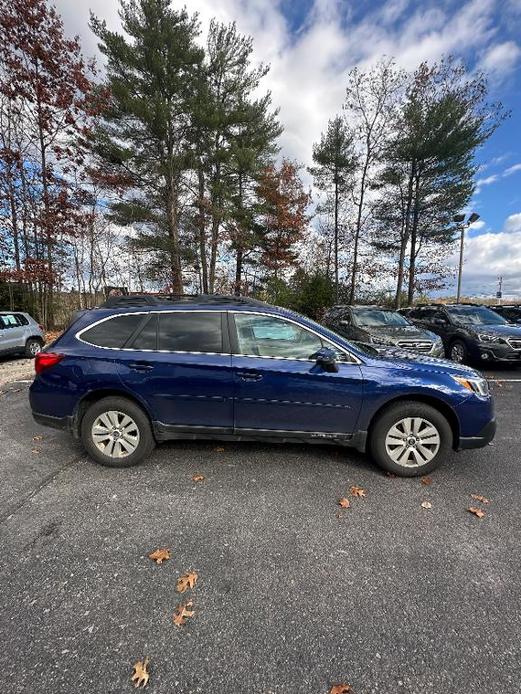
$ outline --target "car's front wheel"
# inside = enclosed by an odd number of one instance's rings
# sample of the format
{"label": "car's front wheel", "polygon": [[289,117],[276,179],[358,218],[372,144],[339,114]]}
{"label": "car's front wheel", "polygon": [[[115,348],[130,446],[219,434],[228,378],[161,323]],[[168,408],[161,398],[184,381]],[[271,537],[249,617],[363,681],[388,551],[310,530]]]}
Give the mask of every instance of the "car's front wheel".
{"label": "car's front wheel", "polygon": [[29,358],[34,358],[42,349],[43,343],[40,339],[36,338],[31,338],[27,340],[25,348],[25,356]]}
{"label": "car's front wheel", "polygon": [[92,404],[84,415],[81,425],[81,435],[82,441],[89,455],[97,462],[103,465],[113,467],[130,467],[138,464],[153,450],[155,443],[148,417],[138,405],[122,397],[107,397]]}
{"label": "car's front wheel", "polygon": [[399,476],[410,477],[423,475],[431,472],[442,462],[452,447],[453,435],[449,422],[437,409],[425,403],[413,401],[395,403],[386,409],[378,418],[371,429],[369,443],[371,454],[380,467]]}
{"label": "car's front wheel", "polygon": [[465,343],[460,340],[456,340],[450,345],[449,352],[449,358],[453,361],[457,363],[462,364],[466,363],[468,358],[468,354],[467,349]]}

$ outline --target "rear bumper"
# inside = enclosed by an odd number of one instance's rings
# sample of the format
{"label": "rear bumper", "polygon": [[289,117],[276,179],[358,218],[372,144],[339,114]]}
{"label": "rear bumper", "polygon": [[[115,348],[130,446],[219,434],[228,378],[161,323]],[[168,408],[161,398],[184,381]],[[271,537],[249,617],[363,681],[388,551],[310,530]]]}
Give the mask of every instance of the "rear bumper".
{"label": "rear bumper", "polygon": [[463,450],[483,447],[489,444],[494,438],[496,431],[496,419],[494,418],[487,423],[479,433],[477,436],[467,437],[460,437],[459,442],[458,450]]}

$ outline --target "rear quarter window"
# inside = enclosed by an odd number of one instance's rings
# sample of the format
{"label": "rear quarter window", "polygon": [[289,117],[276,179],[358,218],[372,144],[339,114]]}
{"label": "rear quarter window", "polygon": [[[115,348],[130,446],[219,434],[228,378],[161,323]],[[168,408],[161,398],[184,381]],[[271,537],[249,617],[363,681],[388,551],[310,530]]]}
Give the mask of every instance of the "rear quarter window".
{"label": "rear quarter window", "polygon": [[142,314],[132,314],[134,315],[116,316],[95,325],[79,334],[81,340],[95,346],[111,348],[122,348],[134,333],[142,322],[144,317]]}

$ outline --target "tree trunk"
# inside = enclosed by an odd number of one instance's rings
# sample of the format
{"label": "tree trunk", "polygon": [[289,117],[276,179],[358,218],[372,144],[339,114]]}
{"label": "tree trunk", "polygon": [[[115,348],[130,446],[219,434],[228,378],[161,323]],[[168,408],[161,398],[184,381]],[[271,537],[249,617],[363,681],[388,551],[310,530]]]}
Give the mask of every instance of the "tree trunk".
{"label": "tree trunk", "polygon": [[367,154],[365,161],[360,186],[360,197],[358,205],[357,219],[355,231],[353,254],[353,263],[351,277],[351,282],[349,296],[349,304],[353,304],[355,297],[356,287],[359,241],[361,230],[361,222],[364,202],[366,181],[369,164],[369,157]]}
{"label": "tree trunk", "polygon": [[415,178],[414,203],[413,216],[411,230],[410,258],[409,267],[408,301],[408,306],[412,306],[414,300],[416,272],[417,242],[418,221],[419,213],[419,177],[417,174]]}
{"label": "tree trunk", "polygon": [[236,255],[236,265],[235,280],[234,293],[236,296],[240,296],[241,292],[242,275],[243,261],[243,251],[242,247],[238,247]]}
{"label": "tree trunk", "polygon": [[410,229],[410,218],[413,193],[413,186],[416,168],[416,164],[413,159],[407,187],[407,197],[401,236],[400,253],[398,271],[397,285],[395,299],[395,305],[396,309],[400,308],[401,302],[401,296],[405,271],[405,257],[407,245],[409,241]]}
{"label": "tree trunk", "polygon": [[178,194],[176,182],[172,174],[169,181],[168,202],[168,230],[171,242],[170,255],[170,262],[171,284],[172,292],[179,295],[183,294],[182,272],[180,252],[178,218]]}
{"label": "tree trunk", "polygon": [[206,252],[206,232],[205,215],[204,202],[205,184],[204,173],[202,169],[202,165],[200,162],[198,169],[198,196],[199,218],[198,222],[199,250],[201,273],[202,292],[207,294],[209,290],[208,279],[208,268]]}
{"label": "tree trunk", "polygon": [[338,301],[338,210],[339,202],[338,179],[338,172],[335,172],[335,184],[334,217],[334,271],[335,293],[335,303],[339,302]]}
{"label": "tree trunk", "polygon": [[212,182],[213,187],[211,204],[212,210],[212,220],[210,254],[209,281],[209,293],[213,293],[215,288],[215,279],[217,254],[219,235],[219,229],[221,221],[220,198],[220,193],[218,193],[217,188],[220,183],[220,165],[217,163]]}

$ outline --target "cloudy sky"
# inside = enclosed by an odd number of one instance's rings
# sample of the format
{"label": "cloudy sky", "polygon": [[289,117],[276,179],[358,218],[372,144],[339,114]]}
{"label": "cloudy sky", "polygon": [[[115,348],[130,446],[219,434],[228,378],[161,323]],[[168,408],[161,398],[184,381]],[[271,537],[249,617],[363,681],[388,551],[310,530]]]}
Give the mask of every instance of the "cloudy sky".
{"label": "cloudy sky", "polygon": [[[480,169],[476,193],[469,209],[479,213],[482,217],[470,231],[465,255],[464,292],[488,294],[495,292],[499,273],[504,276],[504,292],[521,294],[521,0],[192,0],[178,2],[173,3],[199,13],[203,31],[213,16],[224,22],[235,20],[240,31],[254,36],[256,60],[270,63],[271,70],[264,84],[271,91],[285,129],[280,142],[284,154],[307,165],[310,161],[312,143],[318,139],[329,118],[339,112],[343,101],[346,70],[356,65],[367,67],[383,55],[394,56],[401,67],[412,69],[422,60],[434,60],[449,54],[462,57],[471,69],[484,68],[490,75],[491,99],[501,101],[513,114],[478,154]],[[80,35],[86,55],[97,55],[96,41],[87,26],[90,9],[113,28],[119,27],[118,0],[55,0],[68,32]]]}

